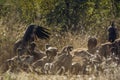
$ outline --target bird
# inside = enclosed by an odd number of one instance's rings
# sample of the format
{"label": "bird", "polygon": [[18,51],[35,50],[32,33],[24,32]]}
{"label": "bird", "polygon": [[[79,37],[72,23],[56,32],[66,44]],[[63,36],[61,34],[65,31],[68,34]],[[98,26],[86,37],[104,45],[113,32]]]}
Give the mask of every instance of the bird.
{"label": "bird", "polygon": [[40,26],[34,25],[29,25],[25,32],[24,36],[23,37],[23,42],[26,42],[33,41],[37,38],[36,37],[40,39],[48,39],[50,37],[50,33],[47,31],[50,31],[46,28]]}
{"label": "bird", "polygon": [[32,24],[28,26],[24,34],[23,35],[22,39],[18,40],[14,45],[13,51],[16,53],[17,49],[20,48],[25,49],[30,43],[35,41],[37,38],[40,39],[45,39],[43,40],[49,39],[51,34],[50,33],[48,29],[38,25],[37,25]]}

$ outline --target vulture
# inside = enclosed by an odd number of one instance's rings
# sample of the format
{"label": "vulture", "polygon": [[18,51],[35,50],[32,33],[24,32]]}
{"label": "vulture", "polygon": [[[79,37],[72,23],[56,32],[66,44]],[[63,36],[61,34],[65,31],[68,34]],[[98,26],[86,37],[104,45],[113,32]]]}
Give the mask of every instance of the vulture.
{"label": "vulture", "polygon": [[23,42],[25,42],[34,41],[37,36],[39,39],[48,39],[50,34],[48,31],[49,30],[40,26],[35,25],[31,25],[29,26],[28,27],[23,37]]}
{"label": "vulture", "polygon": [[21,40],[18,40],[14,45],[14,49],[13,50],[15,54],[18,48],[20,48],[24,50],[29,44],[37,39],[37,38],[42,39],[48,39],[50,36],[49,30],[43,27],[36,25],[29,25],[24,34]]}
{"label": "vulture", "polygon": [[110,27],[108,27],[108,41],[113,43],[117,38],[117,29],[113,21]]}

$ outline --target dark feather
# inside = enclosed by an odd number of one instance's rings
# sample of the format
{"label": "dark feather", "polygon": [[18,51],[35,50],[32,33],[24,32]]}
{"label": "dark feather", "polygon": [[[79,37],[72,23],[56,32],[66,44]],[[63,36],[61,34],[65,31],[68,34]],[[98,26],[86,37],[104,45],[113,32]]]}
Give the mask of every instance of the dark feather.
{"label": "dark feather", "polygon": [[35,25],[32,25],[28,26],[28,27],[23,37],[23,42],[34,41],[34,39],[33,35],[38,37],[40,39],[45,39],[49,38],[50,34],[48,31],[49,30],[40,26]]}
{"label": "dark feather", "polygon": [[23,37],[23,42],[26,42],[30,40],[31,38],[32,33],[33,35],[33,31],[35,27],[35,25],[32,25],[28,26],[28,27]]}
{"label": "dark feather", "polygon": [[38,38],[42,39],[46,39],[49,38],[50,32],[49,34],[48,29],[38,26],[37,27],[35,33],[36,34]]}

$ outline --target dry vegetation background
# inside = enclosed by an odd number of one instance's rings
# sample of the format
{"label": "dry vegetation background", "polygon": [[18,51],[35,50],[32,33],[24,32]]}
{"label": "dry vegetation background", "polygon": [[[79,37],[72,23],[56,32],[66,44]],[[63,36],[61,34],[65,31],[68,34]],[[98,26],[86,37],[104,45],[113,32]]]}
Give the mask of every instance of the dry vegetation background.
{"label": "dry vegetation background", "polygon": [[[97,76],[93,74],[89,75],[38,75],[35,73],[28,73],[24,72],[16,73],[6,73],[2,74],[1,73],[0,80],[119,80],[120,78],[120,67],[118,67],[120,66],[116,67],[111,70],[106,71],[105,73],[101,73],[98,75]],[[9,30],[8,28],[8,31],[5,29],[10,27],[7,25],[12,25],[9,23],[3,25],[1,20],[0,30],[1,34],[0,35],[2,39],[1,38],[0,45],[0,65],[2,65],[6,59],[10,58],[16,55],[17,54],[13,53],[12,48],[13,50],[13,46],[16,41],[17,40],[22,37],[23,32],[24,33],[26,25],[22,24],[15,24],[11,26],[21,27],[22,28],[17,30],[17,31],[13,29],[14,30]],[[49,40],[38,40],[37,43],[38,43],[37,46],[40,50],[44,50],[44,47],[46,43],[49,43],[53,45],[54,46],[58,47],[59,51],[60,50],[66,45],[70,44],[74,46],[74,48],[87,48],[87,41],[89,36],[90,36],[89,34],[81,35],[82,34],[76,35],[72,34],[68,32],[69,33],[65,33],[65,35],[61,36],[57,35],[57,33],[51,32],[52,34]],[[98,38],[99,43],[98,45],[103,42],[100,42],[100,38]],[[104,40],[105,42],[107,41],[105,40]]]}
{"label": "dry vegetation background", "polygon": [[[97,20],[95,19],[92,23],[87,21],[90,19],[86,20],[86,24],[83,26],[88,26],[86,31],[82,33],[76,34],[72,34],[69,32],[64,33],[63,35],[59,35],[59,31],[58,33],[59,28],[54,28],[50,26],[56,26],[54,25],[50,25],[46,24],[44,18],[42,19],[36,19],[33,21],[29,21],[30,20],[29,18],[28,22],[24,21],[24,19],[27,19],[31,16],[29,15],[25,16],[26,13],[21,14],[15,10],[20,8],[15,6],[17,5],[14,5],[14,7],[9,9],[10,8],[6,8],[6,10],[0,6],[2,13],[0,14],[2,14],[0,18],[0,65],[2,65],[6,59],[10,58],[16,55],[12,50],[13,50],[13,46],[16,41],[21,38],[28,25],[33,23],[34,24],[41,25],[50,29],[51,35],[49,40],[37,40],[37,46],[40,50],[44,50],[45,44],[48,43],[54,46],[58,47],[59,50],[66,45],[70,45],[69,44],[74,46],[74,48],[87,48],[87,41],[90,35],[91,36],[96,36],[98,40],[98,45],[102,43],[106,42],[107,37],[107,33],[106,30],[109,25],[109,23],[111,20],[115,20],[117,26],[120,34],[120,21],[119,17],[115,18],[111,17],[111,18],[108,16],[97,16],[96,18],[100,17],[104,17],[106,18],[98,23],[94,22]],[[0,74],[0,80],[119,80],[120,78],[120,67],[118,66],[109,71],[109,68],[108,71],[105,73],[101,73],[100,75],[96,76],[94,74],[88,75],[50,75],[38,75],[34,73],[27,73],[23,72],[15,74],[16,73],[10,73]],[[28,9],[23,5],[21,8],[24,10]],[[24,18],[20,19],[21,16],[24,16]],[[44,12],[46,15],[49,11],[48,12]],[[28,6],[31,11],[31,9],[28,5],[27,8]],[[56,25],[59,27],[60,27],[60,25]],[[20,0],[21,2],[22,5],[22,0]],[[40,0],[36,0],[34,1],[38,1]],[[8,3],[10,2],[6,2],[6,4]],[[87,5],[88,7],[91,5]],[[43,10],[45,9],[41,9],[41,11]],[[15,4],[15,3],[16,2],[12,3]],[[51,4],[53,4],[52,1]],[[105,2],[101,3],[104,4],[104,3]],[[84,18],[83,22],[85,20]],[[104,0],[107,1],[109,0]],[[63,1],[65,0],[61,0]],[[30,4],[29,2],[28,4]],[[19,6],[21,6],[20,4]],[[43,6],[45,6],[44,4]],[[42,12],[41,14],[43,14]],[[77,32],[79,32],[78,30]],[[1,1],[3,0],[0,0]],[[41,0],[43,2],[44,0],[43,1]],[[94,3],[94,0],[93,1]],[[54,31],[55,30],[57,31]]]}

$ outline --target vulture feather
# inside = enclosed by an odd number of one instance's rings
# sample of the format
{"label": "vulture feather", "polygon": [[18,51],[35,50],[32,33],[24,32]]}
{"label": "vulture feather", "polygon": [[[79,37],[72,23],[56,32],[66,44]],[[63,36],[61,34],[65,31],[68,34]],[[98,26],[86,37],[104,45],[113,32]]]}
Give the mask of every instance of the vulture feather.
{"label": "vulture feather", "polygon": [[48,39],[50,35],[49,30],[40,26],[32,25],[28,26],[28,27],[23,37],[23,41],[26,42],[30,41],[34,41],[35,37],[39,38],[40,39]]}
{"label": "vulture feather", "polygon": [[29,25],[24,34],[22,39],[18,41],[14,44],[14,50],[15,54],[18,48],[22,48],[22,49],[27,48],[25,47],[29,45],[29,43],[30,43],[34,41],[35,41],[35,39],[36,37],[40,39],[48,39],[50,36],[49,30],[40,26],[34,25]]}

